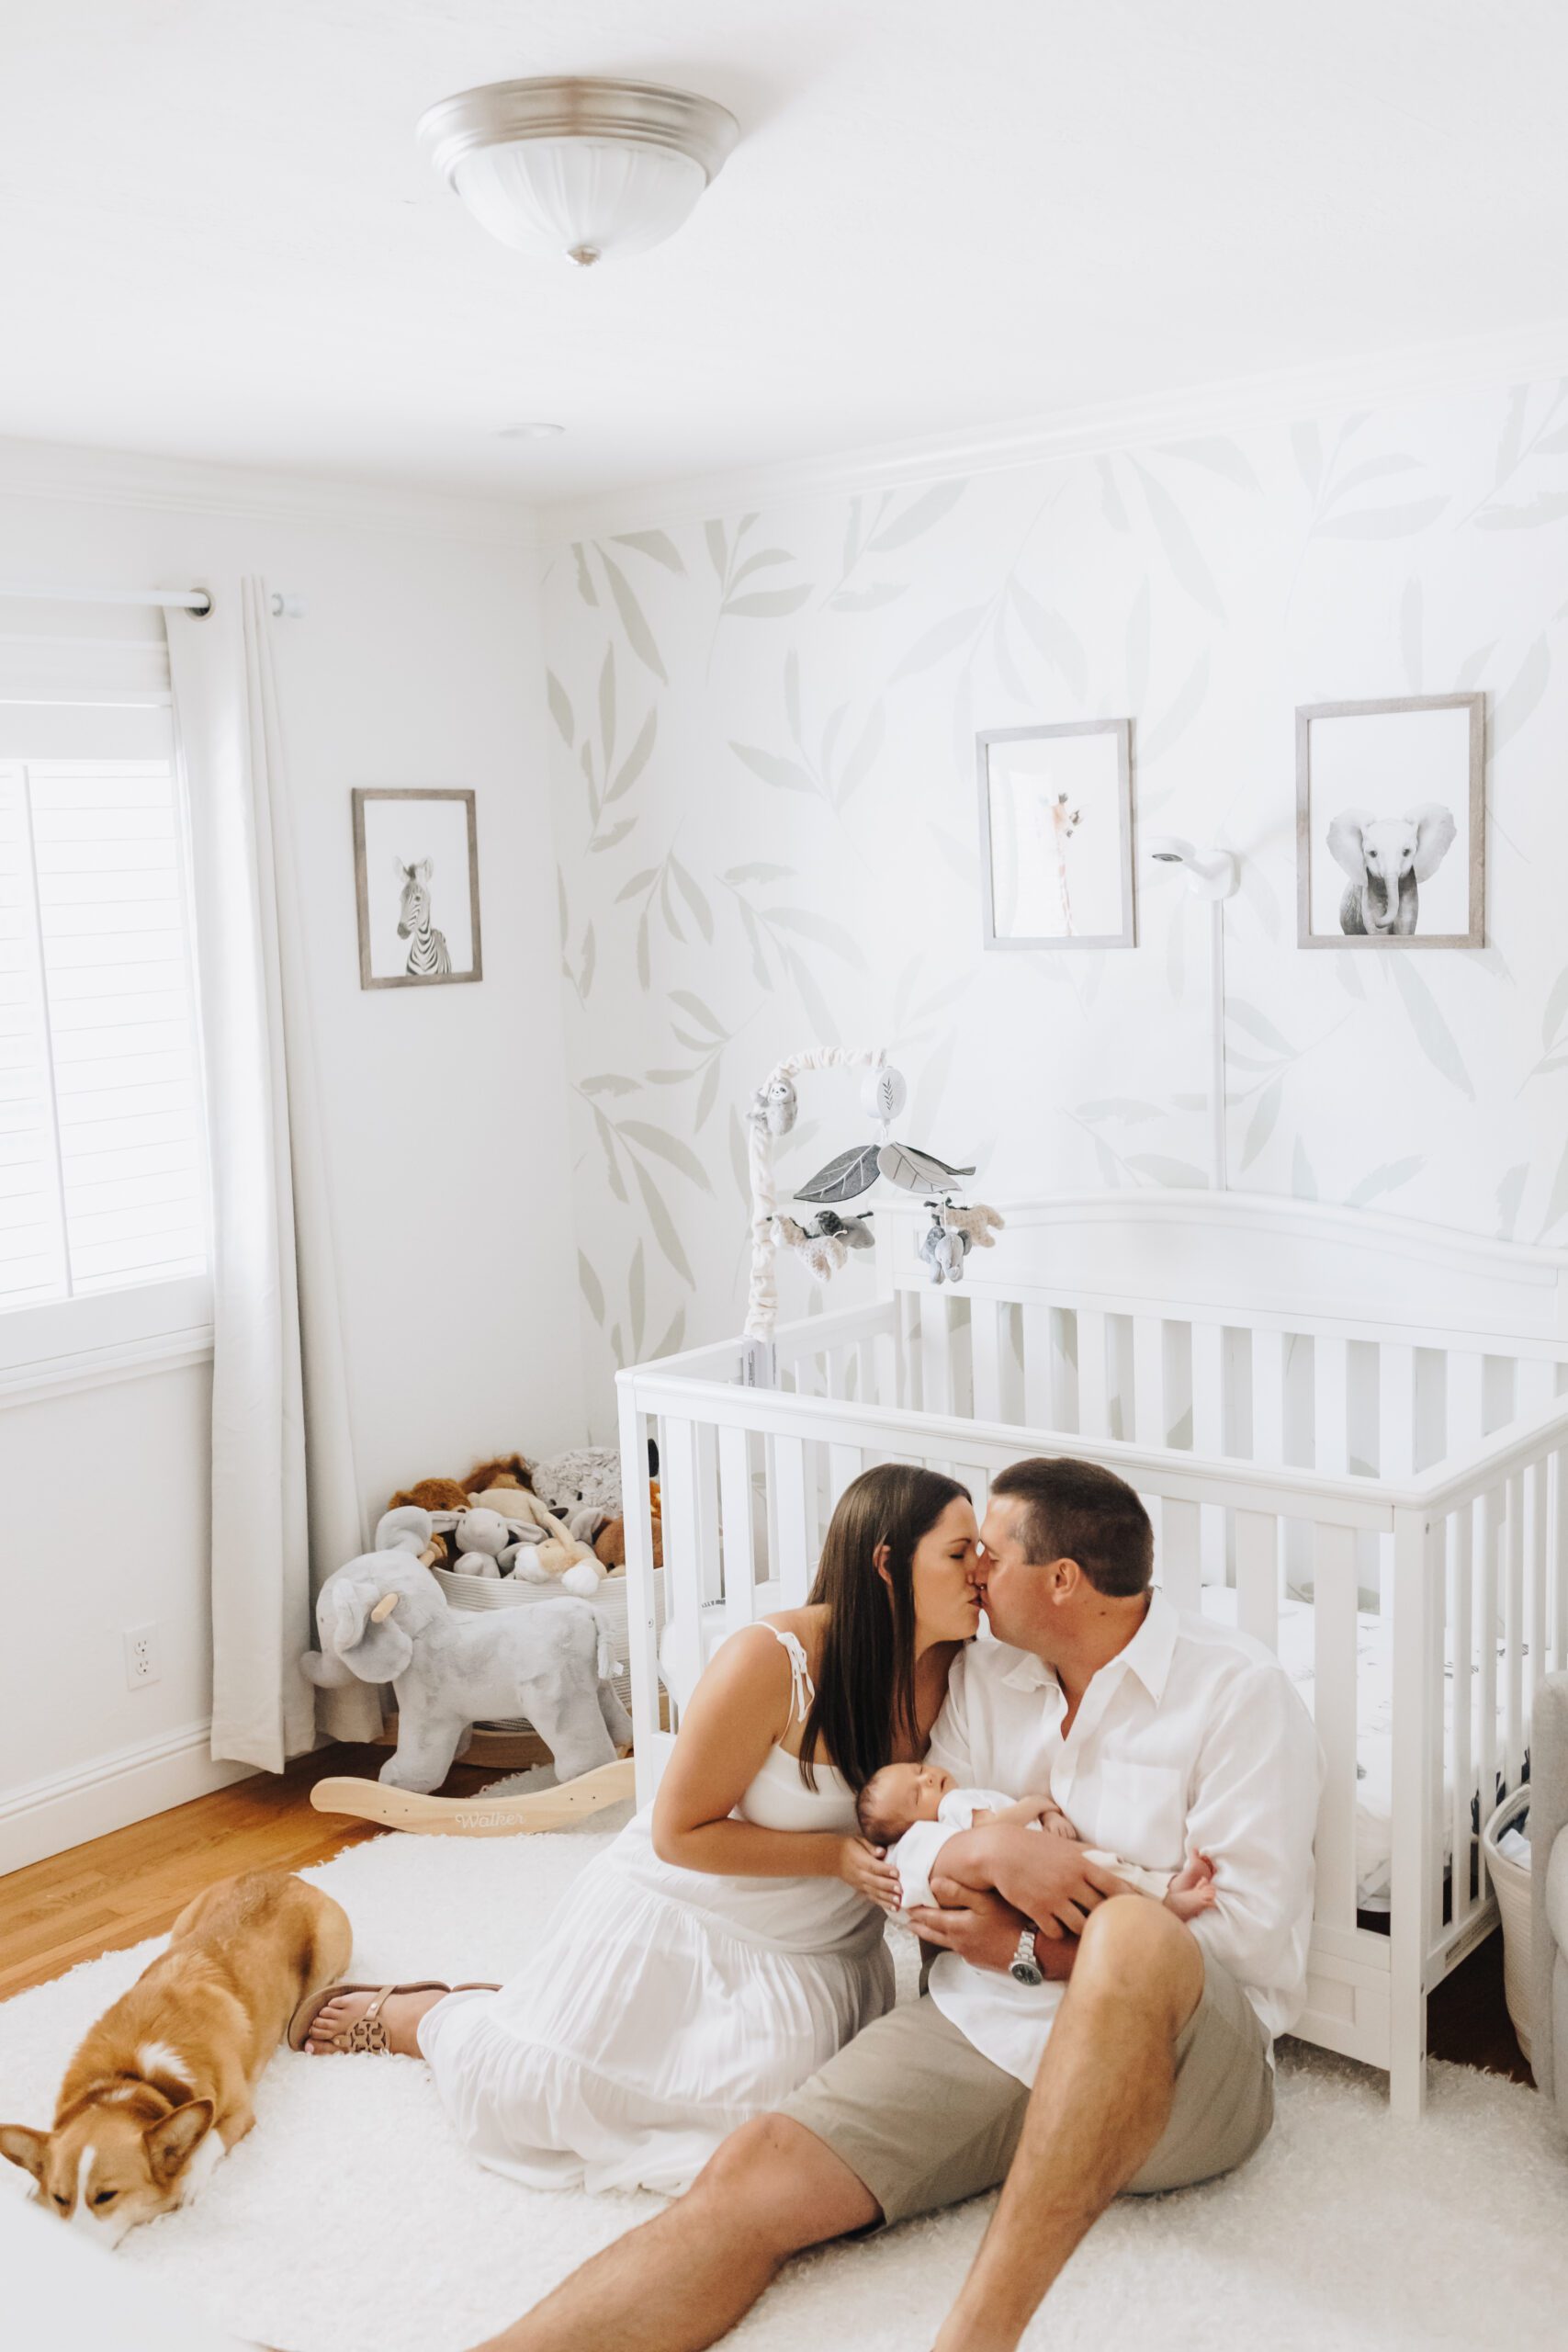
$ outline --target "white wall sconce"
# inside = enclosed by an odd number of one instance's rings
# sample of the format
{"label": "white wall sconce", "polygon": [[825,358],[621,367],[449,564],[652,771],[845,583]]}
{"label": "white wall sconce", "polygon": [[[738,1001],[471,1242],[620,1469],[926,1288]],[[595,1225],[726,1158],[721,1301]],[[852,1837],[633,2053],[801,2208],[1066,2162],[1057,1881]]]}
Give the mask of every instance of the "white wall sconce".
{"label": "white wall sconce", "polygon": [[1180,835],[1156,833],[1145,837],[1145,849],[1156,863],[1180,867],[1189,891],[1210,904],[1210,1069],[1209,1098],[1211,1185],[1216,1192],[1228,1189],[1224,1036],[1224,905],[1239,886],[1239,865],[1235,854],[1212,846],[1199,846]]}

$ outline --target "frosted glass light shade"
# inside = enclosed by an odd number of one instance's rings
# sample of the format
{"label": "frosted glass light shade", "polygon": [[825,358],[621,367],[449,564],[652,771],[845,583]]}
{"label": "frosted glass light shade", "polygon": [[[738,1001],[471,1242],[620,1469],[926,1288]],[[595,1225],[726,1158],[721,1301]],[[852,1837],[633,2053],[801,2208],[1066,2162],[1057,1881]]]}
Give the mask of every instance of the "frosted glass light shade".
{"label": "frosted glass light shade", "polygon": [[535,250],[542,243],[578,261],[638,254],[663,241],[684,222],[707,185],[705,173],[695,160],[667,149],[619,141],[568,137],[531,140],[476,150],[459,164],[452,178],[458,194],[480,224],[503,243],[519,250]]}
{"label": "frosted glass light shade", "polygon": [[497,84],[459,94],[429,109],[418,127],[431,159],[481,224],[501,242],[519,251],[547,249],[581,264],[643,252],[678,230],[735,144],[739,129],[727,110],[700,96],[633,83],[544,79]]}

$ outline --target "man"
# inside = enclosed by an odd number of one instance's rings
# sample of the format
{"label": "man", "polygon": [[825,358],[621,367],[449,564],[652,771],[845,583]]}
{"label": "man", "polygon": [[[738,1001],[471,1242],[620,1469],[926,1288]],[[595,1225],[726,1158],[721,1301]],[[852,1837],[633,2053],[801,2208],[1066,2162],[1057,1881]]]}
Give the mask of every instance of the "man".
{"label": "man", "polygon": [[1214,1864],[1216,1902],[1190,1927],[1083,1860],[1081,1846],[1020,1827],[980,1826],[944,1850],[965,1884],[938,1878],[936,1892],[957,1906],[916,1915],[922,1935],[942,1947],[928,1993],[867,2028],[784,2106],[732,2133],[683,2199],[588,2263],[486,2352],[694,2352],[724,2337],[793,2254],[1006,2185],[981,2248],[937,2342],[937,2352],[1010,2352],[1072,2251],[1115,2195],[1184,2187],[1230,2169],[1256,2150],[1272,2121],[1272,2041],[1300,2012],[1312,1916],[1312,1849],[1322,1764],[1312,1724],[1279,1663],[1250,1638],[1176,1609],[1151,1587],[1154,1532],[1137,1495],[1111,1472],[1070,1460],[1020,1462],[993,1483],[976,1579],[996,1642],[974,1644],[956,1664],[930,1753],[965,1783],[1053,1794],[1085,1840],[1151,1869],[1176,1869],[1195,1848]]}

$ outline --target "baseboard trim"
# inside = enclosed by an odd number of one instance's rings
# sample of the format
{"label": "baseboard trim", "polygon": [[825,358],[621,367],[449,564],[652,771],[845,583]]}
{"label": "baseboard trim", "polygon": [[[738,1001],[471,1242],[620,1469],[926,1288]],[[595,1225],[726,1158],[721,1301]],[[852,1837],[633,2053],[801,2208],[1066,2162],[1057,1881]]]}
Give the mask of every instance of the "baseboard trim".
{"label": "baseboard trim", "polygon": [[254,1767],[211,1759],[209,1717],[94,1758],[65,1772],[36,1780],[0,1796],[0,1877],[248,1777]]}

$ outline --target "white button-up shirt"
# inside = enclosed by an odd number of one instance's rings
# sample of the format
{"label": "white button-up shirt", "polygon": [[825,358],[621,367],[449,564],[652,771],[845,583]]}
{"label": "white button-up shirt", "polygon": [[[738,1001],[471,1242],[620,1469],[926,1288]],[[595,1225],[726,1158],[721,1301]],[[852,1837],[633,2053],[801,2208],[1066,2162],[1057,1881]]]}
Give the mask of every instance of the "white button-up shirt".
{"label": "white button-up shirt", "polygon": [[[1048,1791],[1085,1842],[1154,1871],[1178,1871],[1194,1847],[1214,1862],[1216,1903],[1192,1925],[1201,1947],[1235,1977],[1270,2038],[1289,2029],[1303,2008],[1314,1899],[1313,1844],[1324,1765],[1316,1734],[1298,1694],[1275,1656],[1248,1635],[1176,1607],[1156,1590],[1138,1633],[1089,1682],[1067,1736],[1061,1734],[1067,1702],[1055,1673],[1032,1655],[982,1637],[956,1659],[929,1756],[964,1782],[1026,1793]],[[932,1967],[929,1988],[941,2011],[991,2061],[1031,2084],[1065,1987],[1052,1983],[1033,1989],[942,1952]]]}

